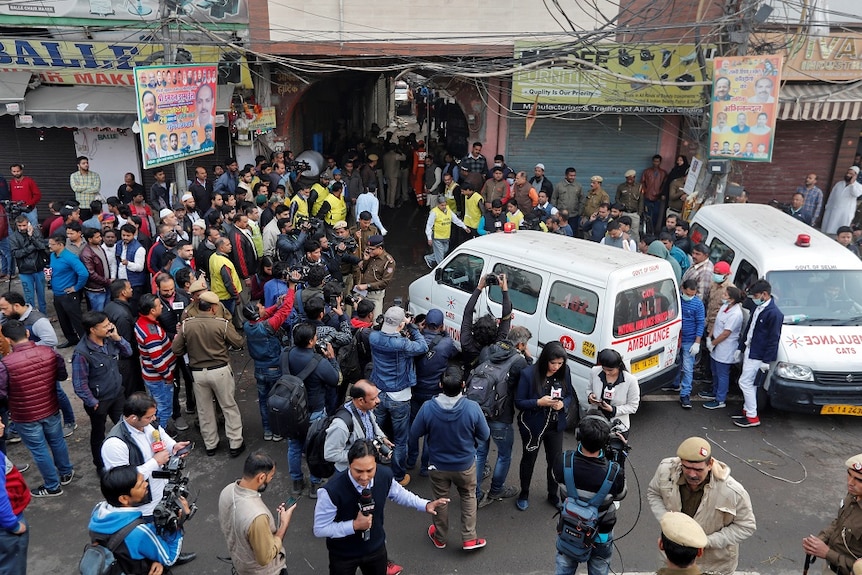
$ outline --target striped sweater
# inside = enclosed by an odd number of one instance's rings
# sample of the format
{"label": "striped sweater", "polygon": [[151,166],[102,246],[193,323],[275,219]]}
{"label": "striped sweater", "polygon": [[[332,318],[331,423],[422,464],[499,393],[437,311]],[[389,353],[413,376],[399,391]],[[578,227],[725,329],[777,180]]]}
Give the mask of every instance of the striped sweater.
{"label": "striped sweater", "polygon": [[171,342],[166,333],[156,321],[146,316],[140,316],[135,325],[135,334],[140,353],[143,380],[153,382],[158,382],[168,380],[172,375],[176,359],[171,348]]}

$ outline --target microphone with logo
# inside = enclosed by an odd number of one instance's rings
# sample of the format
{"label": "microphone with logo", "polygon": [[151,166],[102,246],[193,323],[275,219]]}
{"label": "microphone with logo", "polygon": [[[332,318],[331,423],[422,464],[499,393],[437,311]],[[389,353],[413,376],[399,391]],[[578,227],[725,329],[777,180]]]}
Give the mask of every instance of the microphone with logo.
{"label": "microphone with logo", "polygon": [[[371,490],[366,488],[362,490],[358,504],[360,512],[365,516],[371,515],[375,507],[375,505]],[[362,531],[362,541],[370,541],[370,528]]]}

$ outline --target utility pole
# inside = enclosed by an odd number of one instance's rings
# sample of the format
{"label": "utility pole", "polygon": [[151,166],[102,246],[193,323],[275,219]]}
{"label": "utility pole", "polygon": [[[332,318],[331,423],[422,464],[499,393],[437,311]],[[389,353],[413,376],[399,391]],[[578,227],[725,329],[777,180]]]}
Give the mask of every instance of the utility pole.
{"label": "utility pole", "polygon": [[[167,66],[175,63],[175,50],[171,36],[172,33],[169,21],[170,12],[166,0],[160,0],[159,12],[161,21],[161,31],[163,44],[164,62]],[[187,191],[187,169],[186,162],[183,160],[173,163],[174,171],[174,183],[176,194],[176,202]],[[170,199],[174,202],[174,197]]]}

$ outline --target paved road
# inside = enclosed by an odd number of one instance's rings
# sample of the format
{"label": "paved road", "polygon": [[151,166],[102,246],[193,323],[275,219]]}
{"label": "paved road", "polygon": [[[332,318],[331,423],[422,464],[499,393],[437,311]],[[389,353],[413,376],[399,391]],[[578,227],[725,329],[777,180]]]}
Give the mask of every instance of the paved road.
{"label": "paved road", "polygon": [[[661,458],[674,454],[677,444],[692,434],[704,435],[714,442],[714,455],[730,465],[734,475],[751,492],[759,529],[742,547],[740,570],[779,575],[801,572],[803,556],[799,542],[807,533],[815,533],[833,518],[845,489],[844,459],[861,451],[859,420],[846,416],[830,418],[766,412],[761,428],[741,430],[731,425],[727,415],[740,407],[740,397],[732,397],[729,409],[710,412],[699,407],[684,412],[670,396],[656,395],[644,402],[632,421],[629,494],[619,510],[618,536],[630,531],[618,544],[612,568],[616,572],[648,572],[655,569],[658,525],[645,503],[646,486]],[[546,573],[554,567],[554,510],[542,501],[544,471],[541,457],[534,475],[532,507],[526,512],[517,511],[512,501],[495,503],[479,512],[479,533],[489,541],[487,548],[469,554],[462,552],[455,541],[445,550],[436,550],[427,539],[428,516],[388,504],[386,522],[390,555],[405,567],[405,574],[457,573],[496,574]],[[32,574],[77,574],[76,564],[87,538],[86,527],[93,505],[101,499],[88,448],[88,421],[75,398],[81,427],[69,440],[77,477],[59,498],[34,500],[27,512],[31,527],[29,567]],[[196,440],[199,448],[190,455],[187,468],[200,510],[188,527],[185,548],[200,553],[197,562],[175,569],[176,574],[229,574],[231,568],[216,557],[227,554],[217,520],[217,498],[222,487],[239,476],[243,459],[229,459],[224,448],[216,457],[206,457],[195,426],[177,438]],[[244,351],[233,354],[233,366],[238,377],[237,396],[242,410],[248,447],[269,451],[279,462],[277,477],[263,497],[272,508],[289,496],[285,443],[263,442],[250,363]],[[302,498],[287,536],[288,564],[292,575],[320,574],[327,571],[325,543],[312,534],[313,500]],[[386,221],[408,222],[388,236],[388,247],[399,262],[399,282],[388,296],[406,295],[407,280],[425,272],[421,218],[412,218],[406,208]],[[29,454],[20,443],[9,447],[9,457],[18,462],[30,462]],[[417,477],[408,487],[425,496],[431,495],[429,480]],[[36,467],[24,474],[32,487],[40,483]],[[565,448],[575,448],[575,437],[567,434]],[[520,460],[520,441],[515,446],[515,462]],[[516,481],[517,467],[510,472],[510,481]],[[457,502],[453,502],[452,518],[457,518]]]}

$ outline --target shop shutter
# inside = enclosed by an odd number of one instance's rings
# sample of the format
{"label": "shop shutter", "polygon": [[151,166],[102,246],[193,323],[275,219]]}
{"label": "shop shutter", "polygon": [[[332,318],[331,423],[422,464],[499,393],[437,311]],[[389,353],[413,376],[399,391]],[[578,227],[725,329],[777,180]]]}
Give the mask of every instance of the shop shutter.
{"label": "shop shutter", "polygon": [[750,201],[757,203],[767,203],[773,199],[788,203],[797,187],[803,184],[807,173],[817,173],[819,187],[827,194],[831,179],[837,148],[840,144],[844,122],[778,120],[775,133],[772,163],[752,162],[736,162],[737,173],[733,174],[732,181],[737,181],[744,186]]}
{"label": "shop shutter", "polygon": [[639,172],[651,165],[651,157],[659,150],[661,117],[657,116],[604,115],[597,118],[580,121],[554,119],[537,119],[528,139],[524,139],[525,121],[521,119],[510,120],[506,160],[507,164],[517,170],[524,170],[532,178],[535,163],[544,163],[546,176],[555,184],[563,179],[566,167],[576,167],[578,180],[586,191],[591,175],[601,175],[604,180],[603,186],[613,200],[617,185],[624,182],[624,173],[631,168]]}
{"label": "shop shutter", "polygon": [[36,182],[42,194],[42,199],[37,208],[40,219],[44,219],[48,214],[47,204],[51,201],[73,199],[74,195],[69,185],[69,177],[76,169],[76,152],[73,131],[66,128],[16,128],[13,115],[0,116],[0,154],[0,171],[7,180],[11,178],[9,167],[11,163],[20,163],[24,165],[25,174],[33,178]]}

